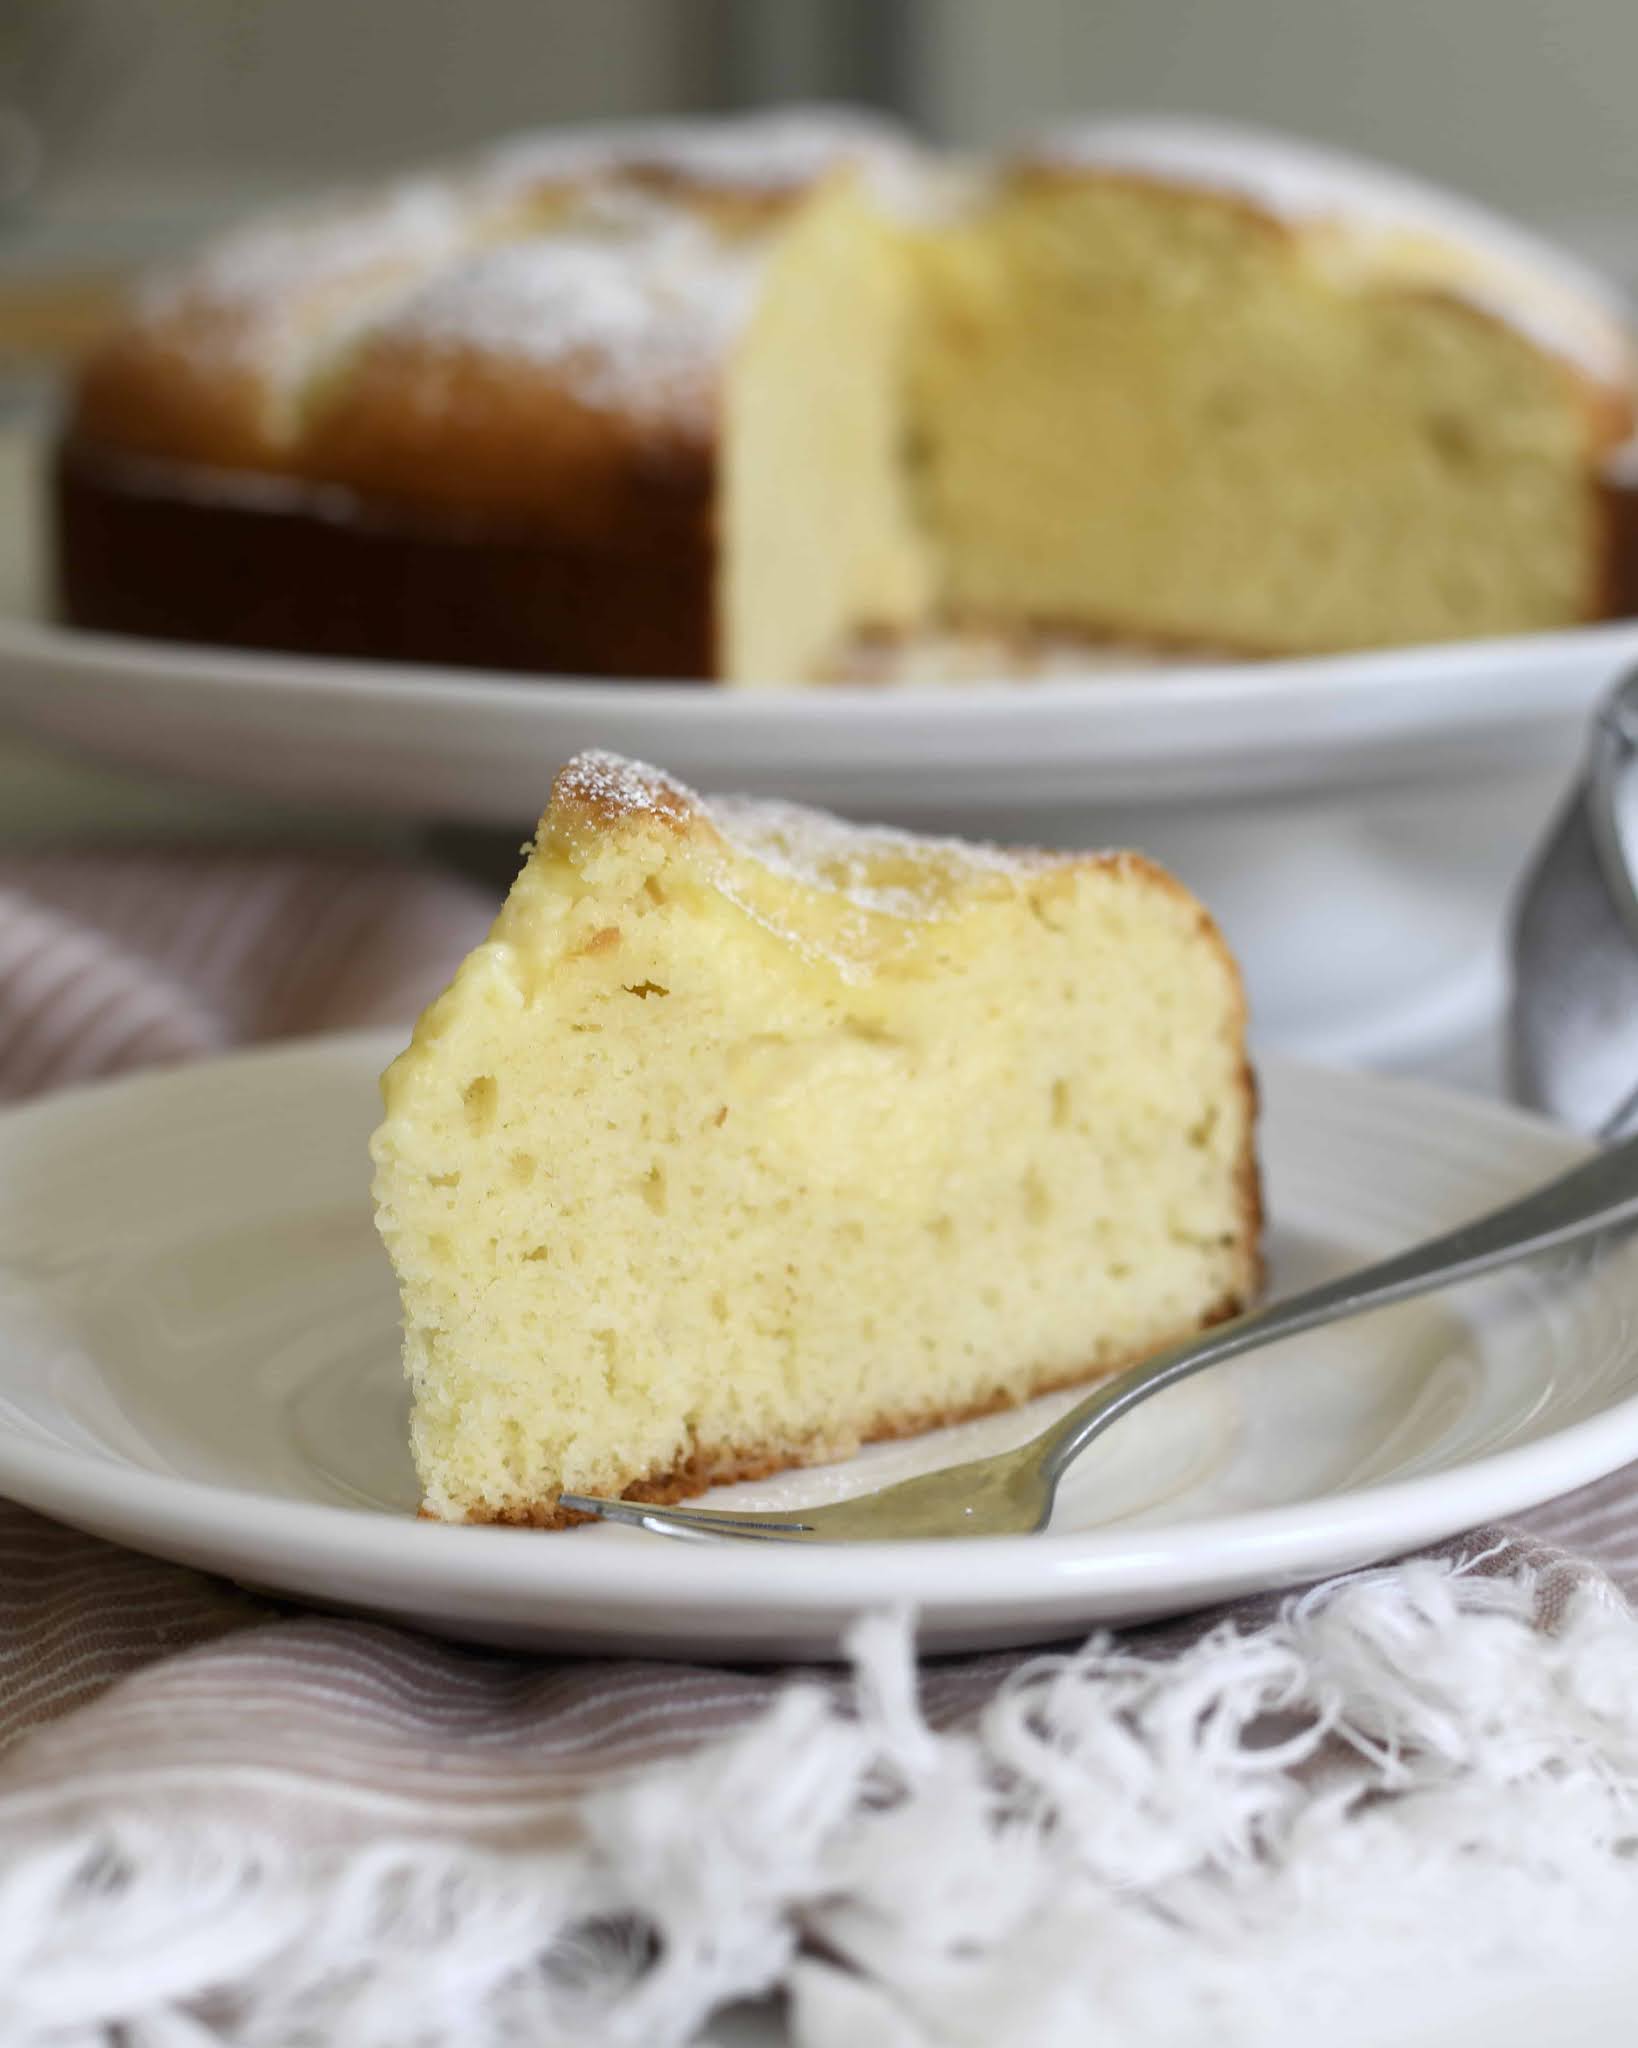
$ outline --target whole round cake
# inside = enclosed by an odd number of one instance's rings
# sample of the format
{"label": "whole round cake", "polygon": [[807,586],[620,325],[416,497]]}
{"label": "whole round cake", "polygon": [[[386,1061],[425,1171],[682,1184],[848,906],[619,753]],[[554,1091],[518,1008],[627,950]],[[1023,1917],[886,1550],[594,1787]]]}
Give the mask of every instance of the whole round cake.
{"label": "whole round cake", "polygon": [[943,162],[862,115],[794,114],[525,138],[458,167],[247,228],[147,284],[78,377],[55,468],[59,604],[72,623],[147,636],[527,671],[788,686],[930,668],[924,650],[970,637],[1019,649],[1123,643],[1256,657],[1545,630],[1623,611],[1607,470],[1634,420],[1633,344],[1620,303],[1557,252],[1471,206],[1390,173],[1274,137],[1156,120],[1090,123],[983,164]]}

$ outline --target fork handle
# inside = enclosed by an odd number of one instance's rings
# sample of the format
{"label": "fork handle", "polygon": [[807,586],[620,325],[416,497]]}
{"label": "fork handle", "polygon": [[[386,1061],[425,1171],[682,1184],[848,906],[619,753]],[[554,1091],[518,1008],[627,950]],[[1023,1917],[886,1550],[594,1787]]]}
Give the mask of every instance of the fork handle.
{"label": "fork handle", "polygon": [[[1638,946],[1638,896],[1627,840],[1622,828],[1623,797],[1638,750],[1638,674],[1631,672],[1603,703],[1594,722],[1583,800],[1587,827],[1610,901],[1629,944]],[[1606,1143],[1629,1136],[1638,1124],[1638,1088],[1636,1084],[1605,1118],[1596,1135]]]}
{"label": "fork handle", "polygon": [[1527,1195],[1407,1251],[1240,1316],[1204,1335],[1170,1348],[1108,1381],[1047,1431],[1041,1469],[1053,1480],[1112,1423],[1154,1394],[1206,1368],[1285,1337],[1301,1334],[1368,1310],[1387,1306],[1638,1221],[1638,1136],[1598,1154]]}

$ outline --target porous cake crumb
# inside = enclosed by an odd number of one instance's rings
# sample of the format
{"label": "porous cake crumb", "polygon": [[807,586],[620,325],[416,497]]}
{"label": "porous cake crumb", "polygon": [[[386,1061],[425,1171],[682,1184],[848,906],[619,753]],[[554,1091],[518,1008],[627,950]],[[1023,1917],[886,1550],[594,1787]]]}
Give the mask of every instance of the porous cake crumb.
{"label": "porous cake crumb", "polygon": [[561,1491],[674,1500],[715,1482],[848,1455],[868,1438],[919,1430],[1097,1376],[1246,1305],[1259,1282],[1259,1205],[1241,984],[1217,930],[1188,892],[1139,856],[1018,853],[853,826],[794,806],[704,800],[658,771],[593,753],[563,770],[533,848],[489,939],[468,958],[384,1079],[386,1115],[374,1141],[378,1222],[401,1282],[416,1459],[428,1514],[449,1520],[561,1523]]}

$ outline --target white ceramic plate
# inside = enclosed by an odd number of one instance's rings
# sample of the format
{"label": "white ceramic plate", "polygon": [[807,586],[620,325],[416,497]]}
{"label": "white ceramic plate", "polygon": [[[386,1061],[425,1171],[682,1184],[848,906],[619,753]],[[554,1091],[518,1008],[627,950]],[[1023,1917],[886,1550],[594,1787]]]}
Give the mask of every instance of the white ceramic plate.
{"label": "white ceramic plate", "polygon": [[74,631],[12,611],[0,616],[0,711],[21,726],[122,763],[280,796],[513,828],[537,815],[551,771],[578,749],[594,745],[653,760],[704,786],[779,795],[871,815],[975,824],[1080,808],[1362,789],[1515,770],[1568,743],[1588,705],[1638,653],[1638,622],[1623,622],[1534,637],[1316,659],[1110,672],[1084,679],[811,691],[722,691],[681,685],[542,678],[180,646]]}
{"label": "white ceramic plate", "polygon": [[[885,1601],[914,1604],[930,1648],[952,1649],[1051,1639],[1102,1621],[1150,1617],[1372,1560],[1573,1487],[1638,1455],[1638,1254],[1505,1274],[1450,1298],[1390,1311],[1206,1376],[1139,1411],[1073,1470],[1052,1531],[1039,1538],[799,1549],[688,1543],[607,1527],[558,1534],[420,1523],[406,1451],[392,1281],[369,1220],[365,1143],[376,1114],[375,1076],[398,1041],[374,1035],[321,1041],[72,1093],[0,1118],[0,1491],[100,1534],[309,1600],[371,1611],[476,1640],[584,1650],[747,1657],[827,1655],[856,1611]],[[1577,1156],[1577,1142],[1516,1113],[1402,1084],[1273,1065],[1265,1133],[1276,1286],[1300,1285],[1439,1229],[1553,1172]],[[870,1451],[843,1467],[727,1490],[721,1497],[772,1505],[812,1501],[1015,1440],[1045,1419],[1041,1408]]]}

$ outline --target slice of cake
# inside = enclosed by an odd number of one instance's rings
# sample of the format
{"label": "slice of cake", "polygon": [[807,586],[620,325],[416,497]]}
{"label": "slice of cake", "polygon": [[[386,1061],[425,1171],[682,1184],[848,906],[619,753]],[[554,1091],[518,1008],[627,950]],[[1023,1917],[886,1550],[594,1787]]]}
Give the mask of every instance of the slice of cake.
{"label": "slice of cake", "polygon": [[384,1079],[385,1118],[373,1142],[378,1223],[401,1282],[414,1454],[431,1516],[560,1525],[560,1491],[676,1500],[722,1481],[848,1455],[866,1439],[920,1430],[1098,1376],[1246,1305],[1259,1283],[1259,1198],[1241,983],[1211,918],[1178,884],[1139,856],[1025,854],[866,829],[785,805],[701,798],[654,770],[590,753],[561,772],[535,844],[488,941],[468,958]]}

